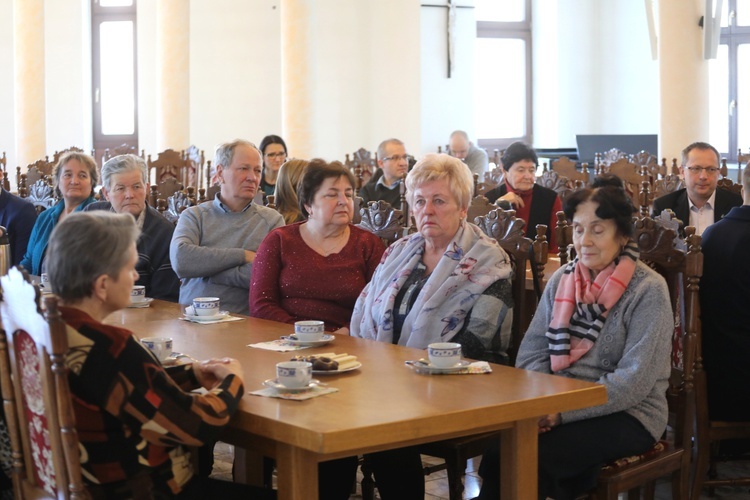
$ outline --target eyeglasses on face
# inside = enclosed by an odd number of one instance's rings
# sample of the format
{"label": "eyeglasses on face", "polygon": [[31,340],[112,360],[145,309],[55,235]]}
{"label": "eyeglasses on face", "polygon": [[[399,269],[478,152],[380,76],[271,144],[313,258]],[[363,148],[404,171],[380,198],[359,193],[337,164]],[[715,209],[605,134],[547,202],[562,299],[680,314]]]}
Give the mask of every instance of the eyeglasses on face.
{"label": "eyeglasses on face", "polygon": [[385,161],[391,160],[392,161],[400,161],[405,160],[403,161],[408,161],[408,155],[391,155],[393,156],[383,158],[382,160]]}
{"label": "eyeglasses on face", "polygon": [[714,175],[718,173],[720,169],[716,167],[706,167],[693,166],[689,167],[686,167],[690,173],[695,175],[699,175],[703,172],[709,175]]}
{"label": "eyeglasses on face", "polygon": [[277,152],[273,153],[269,153],[265,155],[268,158],[273,159],[280,158],[282,159],[286,157],[288,155],[284,152]]}

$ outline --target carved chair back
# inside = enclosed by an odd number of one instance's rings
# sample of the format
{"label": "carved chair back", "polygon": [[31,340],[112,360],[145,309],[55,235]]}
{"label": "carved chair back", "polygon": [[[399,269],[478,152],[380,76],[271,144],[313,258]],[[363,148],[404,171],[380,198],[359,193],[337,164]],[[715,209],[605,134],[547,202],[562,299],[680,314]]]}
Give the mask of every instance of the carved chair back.
{"label": "carved chair back", "polygon": [[606,466],[599,478],[596,498],[616,498],[616,493],[622,491],[633,491],[638,487],[647,485],[652,488],[655,480],[671,472],[673,498],[687,499],[690,481],[692,446],[692,439],[694,434],[695,408],[694,380],[700,328],[698,286],[702,271],[703,257],[700,246],[701,238],[695,234],[695,227],[685,227],[686,240],[681,240],[673,225],[662,223],[666,221],[645,217],[634,220],[634,239],[640,251],[640,259],[663,276],[668,286],[674,321],[674,327],[670,363],[672,368],[667,395],[673,439],[671,443],[658,443],[650,452],[639,457],[630,457]]}
{"label": "carved chair back", "polygon": [[[102,161],[103,163],[116,156],[128,154],[138,155],[138,151],[136,146],[132,146],[126,143],[124,143],[119,146],[112,148],[113,149],[106,148],[102,157]],[[141,153],[139,156],[145,160],[145,151],[141,149]]]}
{"label": "carved chair back", "polygon": [[577,188],[567,177],[561,175],[555,171],[548,170],[545,168],[543,172],[536,180],[536,184],[555,191],[563,202],[564,202],[568,195],[572,193]]}
{"label": "carved chair back", "polygon": [[23,191],[27,194],[26,199],[34,205],[38,214],[47,209],[52,207],[57,201],[57,200],[54,188],[50,185],[46,179],[39,179],[29,186]]}
{"label": "carved chair back", "polygon": [[370,232],[381,238],[385,245],[388,246],[405,235],[404,215],[402,211],[395,209],[388,203],[381,200],[369,202],[367,206],[360,209],[361,220],[357,226]]}
{"label": "carved chair back", "polygon": [[572,161],[567,157],[563,156],[555,160],[552,160],[550,164],[550,170],[557,172],[560,175],[565,177],[572,182],[581,181],[584,187],[590,185],[590,178],[588,164],[584,163],[580,172],[576,169],[576,163]]}
{"label": "carved chair back", "polygon": [[16,499],[32,498],[83,499],[89,497],[82,481],[78,438],[68,382],[66,361],[68,345],[65,325],[60,316],[57,296],[45,296],[46,313],[41,313],[39,289],[29,281],[28,275],[14,267],[7,275],[0,278],[2,293],[0,300],[0,315],[2,323],[0,330],[0,383],[11,442],[13,465],[12,475]]}
{"label": "carved chair back", "polygon": [[[346,154],[345,161],[345,166],[350,169],[350,170],[355,177],[359,176],[363,185],[370,181],[378,167],[377,164],[377,153],[374,155],[369,151],[363,148],[360,148],[351,155]],[[355,173],[355,169],[360,168],[359,173]]]}
{"label": "carved chair back", "polygon": [[149,174],[149,179],[152,184],[158,184],[168,179],[174,179],[184,186],[189,185],[191,179],[195,180],[195,170],[190,165],[183,152],[179,152],[171,149],[168,149],[159,153],[156,160],[152,160],[150,153],[147,158],[147,163]]}
{"label": "carved chair back", "polygon": [[476,195],[470,202],[467,212],[466,220],[472,222],[477,218],[486,215],[492,210],[499,208],[482,195]]}

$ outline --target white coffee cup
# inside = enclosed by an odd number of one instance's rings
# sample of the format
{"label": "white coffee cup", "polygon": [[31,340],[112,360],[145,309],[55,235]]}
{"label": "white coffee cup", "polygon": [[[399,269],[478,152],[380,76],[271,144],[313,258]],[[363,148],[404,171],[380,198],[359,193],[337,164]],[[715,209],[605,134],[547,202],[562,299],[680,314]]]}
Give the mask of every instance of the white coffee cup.
{"label": "white coffee cup", "polygon": [[173,348],[173,342],[172,338],[162,337],[146,337],[141,339],[141,343],[154,353],[154,354],[160,361],[164,361],[171,355]]}
{"label": "white coffee cup", "polygon": [[146,296],[145,295],[145,286],[141,285],[134,285],[131,291],[131,302],[136,303],[145,301]]}
{"label": "white coffee cup", "polygon": [[312,365],[310,362],[298,361],[287,361],[278,363],[276,365],[277,382],[290,389],[296,389],[306,387],[309,385],[312,378]]}
{"label": "white coffee cup", "polygon": [[308,342],[321,340],[324,334],[324,322],[315,320],[307,320],[303,321],[299,321],[295,322],[295,336],[299,341]]}
{"label": "white coffee cup", "polygon": [[461,344],[450,342],[442,342],[440,343],[432,343],[428,345],[428,355],[430,363],[437,368],[447,368],[455,366],[461,359]]}
{"label": "white coffee cup", "polygon": [[217,297],[198,297],[193,299],[193,309],[196,315],[201,316],[213,316],[219,314],[220,310],[220,299]]}

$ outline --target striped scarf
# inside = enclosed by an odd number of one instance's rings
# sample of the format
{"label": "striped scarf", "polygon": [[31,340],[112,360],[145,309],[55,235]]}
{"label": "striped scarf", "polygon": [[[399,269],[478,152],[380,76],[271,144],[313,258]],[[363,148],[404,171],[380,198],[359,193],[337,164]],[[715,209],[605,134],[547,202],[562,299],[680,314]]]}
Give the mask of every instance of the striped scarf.
{"label": "striped scarf", "polygon": [[640,254],[634,241],[629,241],[615,260],[592,280],[590,270],[580,262],[578,257],[566,265],[555,295],[551,322],[546,336],[549,340],[549,351],[552,372],[559,372],[577,361],[591,349],[603,327],[608,313],[621,297],[628,285],[633,275]]}

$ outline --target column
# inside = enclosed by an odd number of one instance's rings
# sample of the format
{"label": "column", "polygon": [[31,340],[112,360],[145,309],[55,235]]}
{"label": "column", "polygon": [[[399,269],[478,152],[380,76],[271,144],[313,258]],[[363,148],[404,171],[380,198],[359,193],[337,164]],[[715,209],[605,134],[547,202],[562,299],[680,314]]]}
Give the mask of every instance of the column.
{"label": "column", "polygon": [[661,103],[659,133],[659,154],[668,157],[679,156],[679,152],[690,143],[697,141],[707,141],[709,132],[708,103],[708,82],[709,74],[708,61],[703,58],[703,30],[698,24],[705,3],[701,0],[658,0],[658,48],[660,83],[660,99]]}
{"label": "column", "polygon": [[[46,120],[44,22],[44,0],[13,0],[14,78],[14,117],[16,156],[17,164],[23,167],[45,157],[46,153]],[[9,166],[9,172],[14,173],[16,165]],[[14,175],[9,176],[14,179]]]}
{"label": "column", "polygon": [[281,0],[281,15],[282,121],[282,127],[284,139],[291,149],[294,156],[302,158],[312,157],[315,153],[315,134],[314,130],[315,108],[315,90],[313,70],[314,40],[312,29],[314,21],[314,2],[310,0]]}
{"label": "column", "polygon": [[157,146],[159,151],[170,148],[178,151],[189,147],[190,136],[189,109],[189,38],[190,2],[183,0],[158,0],[157,5]]}

